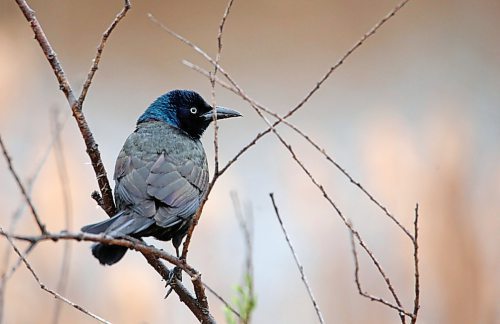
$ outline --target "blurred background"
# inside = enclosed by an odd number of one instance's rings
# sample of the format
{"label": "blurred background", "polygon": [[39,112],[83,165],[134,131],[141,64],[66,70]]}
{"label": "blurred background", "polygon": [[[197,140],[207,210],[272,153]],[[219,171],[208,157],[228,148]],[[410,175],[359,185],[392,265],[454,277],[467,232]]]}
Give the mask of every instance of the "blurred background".
{"label": "blurred background", "polygon": [[[413,0],[347,60],[291,120],[314,139],[408,227],[412,225],[415,203],[420,203],[421,323],[500,323],[500,41],[500,2],[495,0],[455,1]],[[356,291],[348,232],[339,218],[272,133],[245,154],[215,185],[191,245],[189,263],[203,273],[203,279],[229,301],[235,295],[234,286],[241,282],[246,250],[229,192],[236,191],[243,205],[250,206],[254,217],[254,278],[257,302],[253,323],[314,323],[317,319],[280,229],[268,194],[272,191],[327,323],[399,323],[396,312],[360,297]],[[354,43],[396,5],[396,1],[304,1],[236,1],[226,25],[221,63],[250,96],[281,114],[292,108]],[[115,158],[139,115],[158,96],[173,88],[191,88],[210,99],[210,84],[204,77],[181,64],[183,58],[210,69],[205,60],[146,18],[148,13],[215,56],[218,26],[227,1],[133,1],[133,8],[110,37],[83,109],[101,152],[108,174],[112,178]],[[56,155],[51,151],[33,186],[33,201],[50,231],[65,229],[63,190],[69,191],[72,210],[72,230],[107,217],[89,196],[98,186],[80,135],[61,90],[28,24],[13,0],[0,0],[0,133],[23,180],[32,177],[52,140],[54,109],[65,124],[60,137],[68,174],[66,189],[60,185]],[[118,323],[197,323],[195,318],[174,294],[164,301],[165,285],[139,254],[130,253],[114,267],[101,267],[90,253],[90,243],[73,241],[66,297],[110,321]],[[413,273],[412,248],[408,239],[336,169],[302,139],[284,127],[278,128],[374,251],[409,310],[413,302]],[[79,94],[102,34],[121,7],[122,1],[96,1],[31,0],[32,5],[75,90]],[[40,289],[24,266],[12,276],[5,289],[4,323],[51,323],[55,299]],[[225,163],[266,126],[246,103],[225,89],[217,88],[217,103],[240,110],[246,117],[220,123],[220,159]],[[57,289],[64,243],[43,242],[28,257],[45,285]],[[0,227],[7,229],[22,199],[3,158],[0,162]],[[369,293],[390,299],[381,279],[365,256],[360,254],[362,283]],[[62,305],[61,323],[94,323],[92,319],[66,305]],[[16,231],[25,234],[37,234],[31,214],[24,212]],[[224,306],[208,293],[211,310],[219,322],[224,322]],[[209,128],[203,140],[213,169],[213,128]],[[0,239],[1,272],[5,269],[6,240]],[[172,253],[171,243],[149,241]]]}

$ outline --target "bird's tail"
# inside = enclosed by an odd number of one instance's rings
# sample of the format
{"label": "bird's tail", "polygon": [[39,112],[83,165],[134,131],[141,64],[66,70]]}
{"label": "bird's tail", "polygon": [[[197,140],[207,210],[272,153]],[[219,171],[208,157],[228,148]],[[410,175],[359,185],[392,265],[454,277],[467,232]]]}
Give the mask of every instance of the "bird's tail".
{"label": "bird's tail", "polygon": [[111,265],[118,262],[124,255],[127,251],[126,247],[114,245],[106,245],[99,243],[92,246],[92,253],[99,261],[103,265]]}
{"label": "bird's tail", "polygon": [[[92,246],[92,254],[98,259],[101,264],[106,265],[111,265],[119,261],[123,257],[127,250],[127,248],[125,247],[113,245],[108,245],[97,243]],[[121,212],[109,219],[94,224],[90,224],[85,226],[81,228],[81,231],[92,234],[98,234],[106,232],[111,225],[123,214]]]}
{"label": "bird's tail", "polygon": [[87,225],[81,228],[81,231],[84,232],[92,234],[98,234],[106,232],[107,229],[121,216],[123,212],[119,212],[114,216],[110,218],[100,222],[92,224]]}

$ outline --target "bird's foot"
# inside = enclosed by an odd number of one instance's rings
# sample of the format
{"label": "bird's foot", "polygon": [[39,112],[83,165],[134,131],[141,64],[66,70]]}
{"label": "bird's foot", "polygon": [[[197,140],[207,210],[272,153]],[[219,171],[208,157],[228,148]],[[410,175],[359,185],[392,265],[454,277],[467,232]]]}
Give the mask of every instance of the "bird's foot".
{"label": "bird's foot", "polygon": [[175,266],[171,272],[170,270],[169,276],[166,282],[166,287],[170,286],[164,298],[166,299],[171,293],[173,289],[172,286],[175,285],[176,281],[177,280],[182,281],[182,268]]}

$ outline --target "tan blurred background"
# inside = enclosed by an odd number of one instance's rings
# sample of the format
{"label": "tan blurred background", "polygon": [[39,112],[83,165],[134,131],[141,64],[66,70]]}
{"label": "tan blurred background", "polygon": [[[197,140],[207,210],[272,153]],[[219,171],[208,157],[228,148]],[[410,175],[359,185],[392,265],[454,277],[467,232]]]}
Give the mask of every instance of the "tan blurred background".
{"label": "tan blurred background", "polygon": [[[320,144],[407,226],[411,225],[415,202],[420,203],[422,305],[419,323],[500,323],[500,144],[500,2],[495,0],[457,1],[413,0],[348,60],[292,120]],[[202,272],[204,280],[229,300],[241,276],[245,249],[229,194],[236,190],[244,203],[251,203],[255,219],[255,282],[258,301],[253,323],[314,323],[316,318],[275,217],[268,193],[274,192],[283,217],[325,317],[328,323],[398,323],[396,313],[364,299],[356,293],[348,234],[338,217],[272,134],[249,151],[216,185],[191,246],[190,263]],[[337,59],[395,5],[397,1],[236,1],[226,26],[222,64],[248,93],[257,100],[283,114],[299,101]],[[83,109],[111,175],[115,158],[138,116],[154,98],[172,88],[191,88],[210,98],[209,82],[181,64],[182,58],[209,67],[198,55],[147,19],[149,11],[164,23],[213,54],[216,49],[217,29],[226,1],[149,1],[133,1],[133,9],[111,37]],[[0,132],[23,179],[31,175],[51,140],[51,109],[58,108],[65,119],[71,114],[51,70],[14,0],[0,0]],[[164,301],[165,285],[138,253],[130,253],[115,267],[101,267],[91,255],[88,243],[73,243],[67,297],[99,315],[115,323],[196,323],[196,319],[174,295]],[[285,128],[280,129],[382,261],[405,305],[412,305],[413,280],[411,246],[404,236],[356,189],[303,140]],[[121,1],[32,1],[32,5],[73,86],[80,91],[100,36],[122,5]],[[98,187],[75,122],[69,118],[62,135],[74,216],[72,230],[106,217],[89,196]],[[55,299],[39,288],[24,267],[10,279],[6,293],[4,323],[50,323]],[[221,160],[225,162],[265,126],[247,104],[223,89],[217,89],[218,103],[240,110],[246,118],[220,123]],[[64,229],[62,198],[55,157],[52,152],[33,189],[33,200],[50,230]],[[63,243],[43,243],[28,257],[43,282],[53,288],[57,287]],[[0,162],[0,226],[6,229],[21,199],[3,158]],[[374,269],[363,255],[361,273],[365,288],[372,294],[390,298]],[[93,323],[92,319],[63,304],[61,323]],[[36,233],[31,216],[27,212],[19,223],[18,233]],[[219,322],[224,322],[223,306],[209,294],[210,307]],[[212,127],[203,139],[213,168]],[[171,243],[154,243],[172,252]],[[7,243],[0,239],[1,260]]]}

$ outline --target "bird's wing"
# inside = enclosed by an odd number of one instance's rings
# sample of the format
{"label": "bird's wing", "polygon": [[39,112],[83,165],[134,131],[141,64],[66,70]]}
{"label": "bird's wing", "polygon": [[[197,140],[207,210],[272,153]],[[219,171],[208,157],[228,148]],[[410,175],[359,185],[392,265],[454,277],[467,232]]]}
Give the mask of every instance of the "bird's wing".
{"label": "bird's wing", "polygon": [[156,211],[154,200],[152,198],[147,192],[147,185],[146,180],[149,175],[151,167],[154,162],[147,162],[135,156],[130,156],[122,151],[119,155],[116,163],[114,179],[116,180],[115,194],[117,198],[117,203],[122,210],[125,207],[130,209],[139,217],[146,217],[150,218],[154,216]]}
{"label": "bird's wing", "polygon": [[165,228],[186,220],[194,214],[198,208],[202,197],[206,189],[208,181],[208,172],[190,160],[178,162],[162,153],[151,167],[149,174],[146,180],[147,186],[147,194],[155,198],[161,203],[155,216],[156,224]]}

